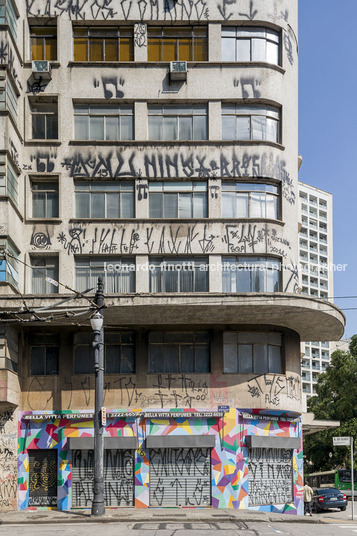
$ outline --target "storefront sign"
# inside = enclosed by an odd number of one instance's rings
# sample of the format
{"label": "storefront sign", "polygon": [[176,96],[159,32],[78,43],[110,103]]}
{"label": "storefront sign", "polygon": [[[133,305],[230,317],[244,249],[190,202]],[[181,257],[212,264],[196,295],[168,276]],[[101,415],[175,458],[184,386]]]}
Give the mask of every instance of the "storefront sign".
{"label": "storefront sign", "polygon": [[224,415],[220,410],[215,412],[147,412],[143,413],[143,418],[204,418],[221,417]]}
{"label": "storefront sign", "polygon": [[241,414],[243,418],[244,419],[248,419],[265,420],[274,421],[291,422],[295,422],[297,419],[297,417],[290,417],[292,418],[287,417],[283,417],[275,415],[252,414],[246,412],[242,412]]}

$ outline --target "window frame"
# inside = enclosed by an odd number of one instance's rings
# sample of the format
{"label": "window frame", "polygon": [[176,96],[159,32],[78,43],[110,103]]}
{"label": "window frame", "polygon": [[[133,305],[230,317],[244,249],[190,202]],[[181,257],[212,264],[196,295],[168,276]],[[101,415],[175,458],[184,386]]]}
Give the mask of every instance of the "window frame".
{"label": "window frame", "polygon": [[[45,61],[56,62],[58,59],[58,48],[57,29],[57,25],[49,26],[30,24],[30,53],[32,61]],[[39,58],[33,58],[33,39],[42,40],[42,52]],[[47,43],[50,39],[55,41],[55,52],[54,57],[46,58]],[[54,30],[54,33],[42,34],[37,35],[33,32],[38,29],[47,30]]]}
{"label": "window frame", "polygon": [[[204,293],[209,292],[209,256],[192,256],[188,257],[178,256],[149,256],[149,292],[153,294],[166,293]],[[194,263],[194,270],[186,270],[193,274],[192,279],[192,290],[181,290],[181,287],[184,283],[179,275],[177,277],[177,284],[175,290],[166,290],[164,274],[167,272],[178,272],[178,274],[184,273],[180,270],[165,270],[159,269],[162,264],[169,265],[174,265],[183,264],[185,263]],[[200,284],[197,281],[197,273],[199,273],[202,272],[206,274],[206,278],[204,282],[205,286],[205,290],[198,289],[194,288]],[[159,290],[153,290],[153,287],[157,279],[153,279],[157,272],[161,275],[158,279]],[[200,270],[199,266],[206,266],[205,270]]]}
{"label": "window frame", "polygon": [[[75,255],[75,265],[74,269],[76,290],[88,290],[85,288],[82,289],[80,281],[78,278],[77,271],[80,268],[79,263],[83,263],[83,268],[86,267],[84,263],[88,263],[88,268],[93,270],[95,275],[92,274],[86,275],[86,280],[93,278],[97,280],[98,275],[103,276],[104,283],[107,294],[122,294],[122,295],[135,293],[136,285],[136,272],[135,257],[131,255],[126,257],[122,255],[118,256],[95,255],[91,256],[85,255]],[[123,269],[123,274],[127,273],[132,274],[132,279],[130,279],[130,284],[133,287],[128,291],[111,291],[112,281],[108,285],[108,276],[114,275],[118,275],[122,272],[116,269],[118,265],[129,267]],[[119,287],[123,285],[124,281],[122,282],[117,280],[113,284]],[[104,264],[108,264],[108,268],[104,269]],[[113,271],[110,271],[109,265],[113,267]],[[93,281],[93,289],[96,286]]]}
{"label": "window frame", "polygon": [[[130,141],[134,140],[134,104],[118,104],[120,103],[103,104],[83,103],[73,102],[74,140],[79,141]],[[91,137],[91,127],[93,118],[103,118],[103,138],[95,137]],[[79,126],[76,127],[76,120],[81,117],[88,118],[87,131],[87,137],[77,137],[76,130]],[[118,137],[112,139],[107,137],[108,123],[108,118],[117,118],[117,127]],[[131,117],[131,121],[130,128],[131,132],[129,137],[122,136],[122,131],[125,127],[122,124],[122,117]],[[91,109],[99,108],[104,108],[102,113],[93,111]],[[118,113],[113,113],[105,112],[104,110],[111,108]],[[79,108],[87,107],[88,111],[81,112]],[[131,109],[131,113],[128,112],[129,108]]]}
{"label": "window frame", "polygon": [[[242,255],[222,255],[222,292],[230,294],[239,293],[273,293],[282,291],[282,263],[281,259],[273,256],[263,255],[252,256]],[[248,265],[249,284],[250,290],[242,290],[238,289],[239,285],[239,281],[238,277],[241,273],[247,271],[238,268],[243,265]],[[277,285],[277,290],[267,290],[269,281],[268,278],[269,273],[274,276],[278,276],[274,285]],[[257,272],[264,272],[264,290],[254,288],[254,286],[261,282],[260,277],[257,281]],[[225,272],[231,272],[236,276],[233,281],[232,277],[224,276]],[[225,267],[228,263],[232,266],[233,262],[237,268],[227,270]],[[279,265],[279,269],[275,270],[271,268],[277,265]],[[226,284],[230,283],[230,289],[225,289]],[[252,266],[258,266],[257,270],[253,271]],[[232,286],[232,282],[235,286],[236,290],[231,290]],[[261,270],[259,267],[264,265],[265,262],[265,269]],[[243,281],[244,285],[248,283],[248,281]]]}
{"label": "window frame", "polygon": [[[59,342],[59,338],[57,334],[47,333],[49,334],[41,333],[31,335],[29,343],[30,350],[29,371],[29,376],[59,376],[59,350],[60,346]],[[43,355],[44,363],[44,370],[45,372],[41,374],[39,373],[34,374],[32,366],[32,348],[44,348],[44,357]],[[57,366],[56,368],[57,372],[49,373],[47,371],[47,348],[56,348],[57,350],[56,361],[57,359]],[[47,342],[44,340],[41,344],[40,339],[44,339],[51,336],[55,339],[53,342]],[[39,338],[39,342],[35,343],[31,341],[31,337],[33,340],[37,337]]]}
{"label": "window frame", "polygon": [[[104,374],[108,375],[119,374],[136,374],[136,335],[135,331],[129,331],[127,332],[106,330],[104,334]],[[92,332],[78,332],[73,334],[73,374],[75,375],[94,374],[94,352],[92,344],[93,335]],[[76,372],[76,349],[79,347],[88,348],[88,369],[84,372]],[[107,371],[107,349],[111,347],[118,347],[119,347],[118,371]],[[126,361],[122,356],[122,347],[128,347],[130,346],[133,350],[132,370],[126,371],[122,371],[122,363]],[[106,338],[111,336],[116,336],[120,339],[115,343],[106,342]],[[122,341],[123,336],[131,336],[133,341],[129,343]],[[76,338],[78,340],[79,336],[87,337],[88,342],[76,342]],[[91,363],[93,363],[93,368],[89,371]]]}
{"label": "window frame", "polygon": [[[130,62],[134,61],[134,34],[133,27],[124,25],[108,26],[85,26],[73,25],[73,61],[76,63],[80,63],[119,62]],[[87,59],[76,59],[76,54],[75,50],[76,42],[76,38],[79,39],[86,40],[86,45]],[[102,40],[101,48],[102,46],[102,60],[97,60],[91,59],[91,41],[96,41]],[[116,40],[116,49],[117,59],[106,59],[106,39]],[[123,59],[120,57],[123,44],[120,42],[125,39],[129,39],[129,55],[130,59]],[[95,34],[101,31],[116,33],[117,34],[112,36],[106,35],[101,36]],[[87,35],[76,35],[76,31],[82,31],[87,30]],[[125,30],[129,33],[125,35]],[[123,31],[124,35],[120,35]]]}
{"label": "window frame", "polygon": [[[267,332],[229,331],[223,331],[223,374],[284,374],[286,369],[285,358],[285,334],[282,332]],[[240,359],[239,346],[251,346],[251,361],[252,365],[250,370],[240,371]],[[235,346],[237,347],[236,352],[236,362],[237,366],[235,371],[231,371],[227,370],[226,361],[226,346]],[[270,366],[270,356],[269,347],[276,347],[280,348],[280,370],[274,370],[274,368]],[[258,349],[254,349],[259,346],[260,347],[266,347],[266,351],[267,371],[262,371],[257,365],[259,356],[258,353]],[[266,336],[267,343],[264,343],[255,341],[249,342],[249,335],[258,337]],[[227,335],[236,336],[236,343],[228,342],[225,339]],[[270,339],[277,335],[280,336],[281,343],[272,342]],[[240,342],[240,338],[244,340]]]}
{"label": "window frame", "polygon": [[[136,211],[135,194],[135,182],[132,180],[115,181],[111,180],[90,181],[84,180],[74,180],[74,187],[75,209],[75,218],[94,219],[131,219],[135,218]],[[104,195],[104,215],[100,216],[93,216],[92,213],[93,206],[92,195],[99,194]],[[108,216],[108,197],[112,194],[117,194],[119,198],[119,216]],[[88,194],[88,202],[89,214],[88,216],[80,215],[79,209],[79,203],[77,193],[79,197],[82,194]],[[125,207],[125,200],[123,200],[123,194],[128,194],[132,194],[132,204],[133,212],[131,216],[122,215],[123,209],[123,204]],[[93,190],[91,189],[92,185],[108,185],[109,183],[118,187],[118,190],[97,189]],[[79,189],[80,184],[85,185],[89,185],[89,190]],[[121,189],[126,185],[132,186],[132,190],[125,190]]]}
{"label": "window frame", "polygon": [[[147,52],[148,62],[164,62],[168,63],[171,61],[196,61],[208,61],[208,27],[196,25],[190,26],[148,26],[147,35]],[[168,42],[169,40],[174,41],[176,40],[174,57],[170,57],[169,59],[164,59],[164,44]],[[185,39],[188,40],[188,45],[191,49],[191,56],[189,59],[186,57],[180,57],[180,41]],[[197,58],[197,52],[195,55],[196,44],[199,40],[202,42],[205,59]],[[153,40],[160,41],[156,44],[159,46],[159,58],[149,59],[152,53],[151,47],[155,44]],[[206,31],[205,35],[196,35],[197,30],[201,31],[204,30]],[[187,31],[181,35],[182,30]],[[188,32],[192,33],[188,38]]]}
{"label": "window frame", "polygon": [[[276,65],[281,67],[282,61],[282,50],[281,42],[282,44],[281,30],[279,31],[268,27],[258,26],[245,26],[222,26],[221,38],[222,40],[222,62],[227,62],[231,61],[241,63],[268,63],[272,65]],[[253,59],[254,49],[253,44],[253,40],[258,40],[258,39],[265,42],[265,44],[272,43],[277,45],[278,62],[269,62],[267,57],[268,55],[267,48],[265,45],[265,59]],[[238,41],[249,41],[249,54],[250,58],[249,60],[243,59],[242,60],[238,59]],[[235,59],[224,59],[224,41],[229,39],[235,40],[234,55]],[[265,32],[266,36],[261,36],[257,35],[258,32]],[[224,35],[224,32],[228,32],[231,31],[231,35]],[[250,33],[252,35],[242,35]],[[274,34],[275,39],[272,38]]]}
{"label": "window frame", "polygon": [[19,283],[19,279],[18,262],[15,260],[19,257],[20,253],[10,238],[0,239],[0,241],[2,248],[8,250],[10,254],[14,256],[14,258],[7,256],[5,260],[5,258],[0,258],[0,281],[2,282],[9,283],[18,289]]}
{"label": "window frame", "polygon": [[[151,374],[171,373],[194,374],[211,374],[211,339],[209,331],[205,331],[150,331],[148,335],[148,373]],[[182,347],[190,347],[194,346],[193,351],[194,354],[193,359],[193,370],[182,370],[182,364],[183,356]],[[153,370],[152,361],[151,348],[157,346],[163,347],[162,357],[163,369],[159,370]],[[178,370],[174,370],[174,367],[166,367],[166,359],[169,359],[169,356],[165,356],[165,348],[167,349],[174,346],[178,346],[177,357]],[[197,370],[197,350],[204,347],[208,352],[207,360],[208,370],[204,371]],[[176,335],[178,337],[181,335],[193,335],[193,341],[184,341],[164,340]],[[197,341],[196,339],[198,335],[202,335],[207,336],[207,340],[203,342]],[[151,341],[150,338],[154,336],[158,337],[161,333],[163,341]]]}
{"label": "window frame", "polygon": [[[30,255],[30,262],[32,271],[31,274],[31,294],[41,295],[42,294],[58,294],[59,290],[59,286],[54,285],[45,279],[41,284],[45,285],[44,291],[39,292],[34,290],[34,276],[35,272],[39,273],[44,278],[48,277],[58,282],[59,278],[59,255]],[[38,265],[34,264],[33,265],[34,261],[43,261],[46,263],[43,265]],[[47,271],[52,269],[54,273],[47,273]]]}
{"label": "window frame", "polygon": [[[207,181],[174,181],[170,182],[164,181],[149,181],[148,186],[149,210],[149,219],[197,219],[208,218],[208,186]],[[169,195],[176,196],[175,210],[176,214],[166,214],[165,209],[165,193],[167,198]],[[191,216],[180,216],[180,210],[182,209],[183,201],[189,195]],[[204,215],[197,214],[199,208],[195,202],[195,199],[200,198],[200,194],[204,194],[205,200]],[[153,202],[153,197],[161,195],[161,200],[159,204],[160,215],[153,215],[155,207],[152,206]],[[177,185],[177,190],[173,189],[175,185]],[[161,191],[157,190],[161,186]],[[203,187],[201,191],[199,187]]]}
{"label": "window frame", "polygon": [[[147,108],[148,116],[148,141],[204,141],[208,140],[208,104],[184,104],[180,103],[174,104],[158,104],[150,103]],[[191,118],[191,129],[192,137],[180,137],[180,133],[182,129],[183,119]],[[195,118],[199,118],[202,117],[205,119],[205,125],[196,125],[197,130],[203,127],[205,131],[204,137],[195,137],[195,122],[196,124]],[[161,118],[161,123],[159,127],[159,138],[153,137],[150,130],[155,128],[154,122],[150,122],[150,118]],[[170,120],[171,122],[171,129],[173,125],[173,120],[175,120],[176,137],[167,137],[167,130],[170,126]]]}
{"label": "window frame", "polygon": [[[224,126],[224,118],[234,118],[234,130],[235,132],[233,140],[243,142],[260,142],[275,143],[281,145],[282,141],[282,135],[281,131],[282,125],[282,108],[281,106],[253,103],[255,104],[231,103],[222,103],[221,113],[222,129],[222,140],[227,141],[232,140],[232,138],[226,136],[223,132],[229,128]],[[240,118],[248,118],[249,126],[249,137],[239,138],[238,125]],[[259,118],[264,118],[265,120],[264,126],[265,138],[259,137],[254,137],[254,132],[258,129],[254,129],[254,122],[257,121],[259,122]],[[268,122],[269,120],[274,127],[274,132],[276,132],[276,139],[267,138],[268,130]],[[229,111],[224,111],[230,108],[232,109]],[[235,111],[231,111],[234,106]]]}
{"label": "window frame", "polygon": [[[270,219],[281,220],[281,184],[275,183],[268,181],[251,182],[241,181],[222,180],[221,188],[222,192],[221,213],[221,217],[224,219],[234,218],[235,219]],[[253,198],[254,194],[263,195],[265,196],[265,216],[255,216],[252,208],[254,200]],[[226,216],[224,213],[224,192],[235,193],[234,214],[233,216]],[[248,215],[238,215],[238,200],[241,194],[248,194]],[[267,216],[268,204],[268,200],[270,197],[276,200],[275,209],[276,207],[276,217],[270,218],[272,217]],[[246,188],[242,188],[243,184],[245,186],[251,186],[254,188],[250,190]],[[275,192],[269,191],[269,187],[277,189]],[[231,185],[232,189],[225,188],[226,185]]]}
{"label": "window frame", "polygon": [[[59,114],[58,99],[50,99],[52,100],[44,99],[38,100],[36,103],[34,99],[29,99],[30,110],[31,124],[31,141],[59,141]],[[34,137],[34,117],[44,117],[44,137]],[[48,137],[48,117],[54,117],[58,119],[55,121],[53,126],[54,130],[57,130],[57,137]],[[40,111],[33,110],[33,107],[38,105],[43,106],[41,105],[48,104],[50,108],[52,106],[57,109]]]}
{"label": "window frame", "polygon": [[[58,179],[50,177],[30,177],[31,197],[31,217],[34,219],[59,219],[59,183]],[[40,216],[35,215],[34,204],[34,195],[38,190],[39,194],[43,192],[45,200],[44,199],[45,214]],[[57,194],[57,207],[56,215],[49,215],[48,202],[48,194],[52,193]],[[34,189],[34,184],[52,185],[56,185],[57,187],[53,189],[49,188],[43,190],[39,189],[39,190]]]}

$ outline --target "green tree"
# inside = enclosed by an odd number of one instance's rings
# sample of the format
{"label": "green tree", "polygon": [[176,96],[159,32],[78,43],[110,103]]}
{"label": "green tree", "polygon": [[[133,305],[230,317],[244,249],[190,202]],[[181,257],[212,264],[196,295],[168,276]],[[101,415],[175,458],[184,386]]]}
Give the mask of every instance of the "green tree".
{"label": "green tree", "polygon": [[[351,436],[355,439],[357,435],[357,334],[351,338],[348,352],[338,350],[332,353],[330,365],[325,373],[319,375],[317,386],[317,395],[308,400],[308,410],[314,413],[316,419],[340,421],[340,427],[304,437],[305,473],[328,470],[339,467],[350,467],[350,447],[332,447],[332,436]],[[357,461],[357,456],[353,463]]]}

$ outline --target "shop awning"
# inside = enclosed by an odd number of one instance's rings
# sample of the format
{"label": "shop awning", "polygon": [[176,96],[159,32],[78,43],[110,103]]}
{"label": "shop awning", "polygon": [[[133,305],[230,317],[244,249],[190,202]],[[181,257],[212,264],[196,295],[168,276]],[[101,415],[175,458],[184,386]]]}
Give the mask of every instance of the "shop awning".
{"label": "shop awning", "polygon": [[246,446],[249,448],[272,448],[295,449],[301,449],[301,439],[299,438],[278,437],[256,436],[246,436]]}
{"label": "shop awning", "polygon": [[210,448],[215,446],[215,435],[172,435],[170,436],[148,436],[146,442],[146,446],[149,448],[196,448],[200,447],[205,448]]}
{"label": "shop awning", "polygon": [[[104,437],[104,449],[136,449],[137,444],[136,437]],[[94,437],[68,437],[69,444],[69,448],[73,450],[90,450],[94,449]]]}

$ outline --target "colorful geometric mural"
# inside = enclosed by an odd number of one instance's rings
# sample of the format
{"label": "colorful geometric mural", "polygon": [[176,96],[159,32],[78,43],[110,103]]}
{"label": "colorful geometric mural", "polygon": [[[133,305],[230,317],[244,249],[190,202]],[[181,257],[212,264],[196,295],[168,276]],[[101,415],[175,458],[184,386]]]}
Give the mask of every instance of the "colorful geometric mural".
{"label": "colorful geometric mural", "polygon": [[[150,450],[145,451],[146,436],[207,435],[215,435],[211,458],[212,508],[250,509],[297,514],[303,514],[302,489],[302,450],[295,450],[293,454],[293,469],[294,499],[292,503],[277,505],[249,506],[249,497],[248,450],[245,443],[245,437],[249,435],[276,437],[301,437],[301,423],[298,417],[286,414],[279,419],[279,415],[265,415],[265,411],[231,409],[221,417],[202,416],[202,410],[199,417],[192,417],[193,410],[182,410],[182,417],[176,417],[179,410],[175,408],[175,418],[146,418],[145,413],[140,410],[131,411],[131,416],[122,416],[118,413],[108,419],[103,437],[127,437],[134,436],[138,438],[134,461],[135,475],[135,508],[149,508],[149,478]],[[93,437],[93,419],[85,411],[47,412],[44,420],[44,412],[19,412],[18,488],[18,509],[27,509],[29,502],[29,449],[56,449],[58,454],[58,510],[67,510],[71,508],[72,500],[71,479],[72,469],[71,451],[68,447],[68,437]],[[185,411],[189,411],[191,416],[185,417]],[[36,413],[40,419],[34,420]],[[246,418],[247,413],[251,418]]]}

